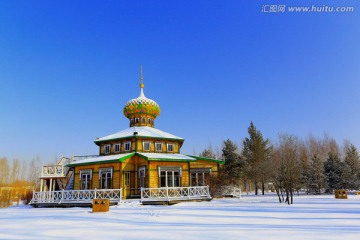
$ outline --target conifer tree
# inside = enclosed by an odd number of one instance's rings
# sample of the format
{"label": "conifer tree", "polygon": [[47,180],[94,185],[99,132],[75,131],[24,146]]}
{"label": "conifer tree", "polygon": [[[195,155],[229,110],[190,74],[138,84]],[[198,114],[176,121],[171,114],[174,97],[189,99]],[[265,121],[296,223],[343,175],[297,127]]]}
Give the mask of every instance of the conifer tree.
{"label": "conifer tree", "polygon": [[259,183],[261,183],[262,190],[262,194],[264,194],[264,185],[266,181],[267,181],[269,177],[267,173],[267,168],[270,164],[269,163],[269,154],[271,150],[268,139],[264,140],[261,132],[256,129],[255,125],[251,121],[248,131],[249,137],[245,138],[243,142],[243,151],[242,153],[245,160],[247,172],[248,177],[253,180],[255,188],[255,193],[257,196],[259,187]]}
{"label": "conifer tree", "polygon": [[211,143],[208,148],[204,149],[199,155],[200,157],[209,158],[216,159],[216,156],[212,148],[212,147]]}
{"label": "conifer tree", "polygon": [[225,161],[224,165],[221,170],[221,176],[224,181],[227,184],[237,184],[240,178],[240,172],[241,168],[240,157],[238,153],[237,152],[237,146],[229,139],[227,139],[223,144],[222,154]]}
{"label": "conifer tree", "polygon": [[327,185],[327,192],[331,192],[334,190],[339,189],[343,187],[343,182],[342,177],[343,173],[344,165],[340,160],[337,154],[333,153],[330,152],[327,160],[325,161],[324,166],[324,173],[326,177]]}
{"label": "conifer tree", "polygon": [[324,165],[322,160],[315,154],[311,160],[311,164],[309,172],[309,189],[310,191],[315,193],[316,194],[320,194],[322,189],[326,186],[326,184],[324,172]]}
{"label": "conifer tree", "polygon": [[346,188],[351,189],[358,189],[360,186],[360,168],[359,155],[355,146],[351,144],[347,149],[346,152],[345,160],[344,161],[346,165],[346,167],[344,170],[344,179],[347,183],[347,184]]}

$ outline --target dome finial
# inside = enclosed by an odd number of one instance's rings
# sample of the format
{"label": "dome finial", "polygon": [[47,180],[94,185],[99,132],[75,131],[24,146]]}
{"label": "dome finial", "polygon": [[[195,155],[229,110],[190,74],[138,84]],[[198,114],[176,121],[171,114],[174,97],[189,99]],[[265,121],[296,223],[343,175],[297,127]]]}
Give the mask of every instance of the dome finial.
{"label": "dome finial", "polygon": [[143,89],[144,87],[143,79],[142,70],[142,64],[140,64],[140,88]]}

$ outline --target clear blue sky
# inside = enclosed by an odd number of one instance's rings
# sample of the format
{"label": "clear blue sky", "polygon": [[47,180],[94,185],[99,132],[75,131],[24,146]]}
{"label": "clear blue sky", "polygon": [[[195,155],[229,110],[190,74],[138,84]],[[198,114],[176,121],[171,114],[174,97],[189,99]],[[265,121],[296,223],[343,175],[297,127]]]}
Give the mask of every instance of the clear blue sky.
{"label": "clear blue sky", "polygon": [[[346,138],[360,148],[360,5],[358,0],[306,1],[297,0],[169,1],[165,0],[143,1],[98,0],[68,1],[33,1],[1,0],[0,8],[0,156],[29,160],[37,155],[45,162],[53,162],[55,157],[98,153],[98,149],[92,140],[128,128],[128,121],[122,114],[124,103],[139,95],[139,64],[143,65],[146,96],[157,101],[161,108],[161,114],[154,124],[157,128],[185,138],[182,153],[200,152],[211,142],[213,146],[221,146],[222,141],[229,138],[238,143],[247,135],[247,128],[252,120],[264,136],[275,141],[279,133],[290,133],[302,138],[311,133],[316,136],[323,136],[324,131],[341,143]],[[355,6],[355,13],[261,13],[263,4],[284,4],[288,6]]]}

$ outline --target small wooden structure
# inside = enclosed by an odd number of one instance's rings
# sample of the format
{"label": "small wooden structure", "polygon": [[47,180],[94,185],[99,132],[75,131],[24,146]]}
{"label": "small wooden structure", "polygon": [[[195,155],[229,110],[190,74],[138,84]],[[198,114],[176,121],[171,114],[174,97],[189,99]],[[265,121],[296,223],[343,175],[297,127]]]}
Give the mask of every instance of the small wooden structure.
{"label": "small wooden structure", "polygon": [[345,199],[349,198],[347,196],[347,190],[335,190],[335,198],[338,199]]}
{"label": "small wooden structure", "polygon": [[92,212],[94,213],[103,212],[107,212],[109,211],[109,207],[110,201],[109,199],[93,199],[92,204]]}

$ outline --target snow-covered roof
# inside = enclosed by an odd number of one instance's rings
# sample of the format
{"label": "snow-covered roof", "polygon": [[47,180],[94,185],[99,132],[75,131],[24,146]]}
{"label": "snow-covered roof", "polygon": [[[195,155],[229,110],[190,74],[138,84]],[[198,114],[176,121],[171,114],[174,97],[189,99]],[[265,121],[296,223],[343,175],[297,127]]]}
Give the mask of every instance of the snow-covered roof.
{"label": "snow-covered roof", "polygon": [[137,154],[144,157],[148,160],[155,160],[176,161],[196,161],[196,158],[191,157],[183,154],[175,154],[157,153],[144,153],[142,152]]}
{"label": "snow-covered roof", "polygon": [[155,128],[146,126],[134,126],[116,133],[100,138],[96,139],[94,143],[100,142],[117,139],[127,138],[129,137],[133,137],[135,132],[137,132],[136,136],[139,137],[159,138],[166,139],[172,139],[179,140],[183,141],[184,139],[180,137],[174,135]]}
{"label": "snow-covered roof", "polygon": [[136,154],[134,153],[129,153],[125,154],[108,155],[104,156],[96,156],[75,161],[67,165],[68,166],[70,167],[80,165],[85,165],[93,163],[99,163],[103,162],[103,163],[111,161],[122,161],[127,159]]}
{"label": "snow-covered roof", "polygon": [[113,162],[119,161],[122,162],[127,159],[135,155],[135,154],[146,159],[147,160],[152,161],[150,160],[157,161],[196,161],[196,158],[192,157],[182,154],[178,154],[156,153],[151,153],[135,152],[131,152],[133,153],[122,154],[99,156],[81,159],[73,162],[67,165],[69,167],[81,165],[95,164]]}
{"label": "snow-covered roof", "polygon": [[216,162],[222,164],[224,163],[224,161],[215,159],[206,158],[195,156],[180,154],[157,153],[134,152],[131,153],[111,155],[101,156],[94,156],[87,158],[76,160],[66,166],[70,167],[82,165],[87,165],[103,163],[114,162],[122,162],[131,157],[137,155],[146,159],[150,161],[182,161],[191,162],[199,160],[202,160]]}

